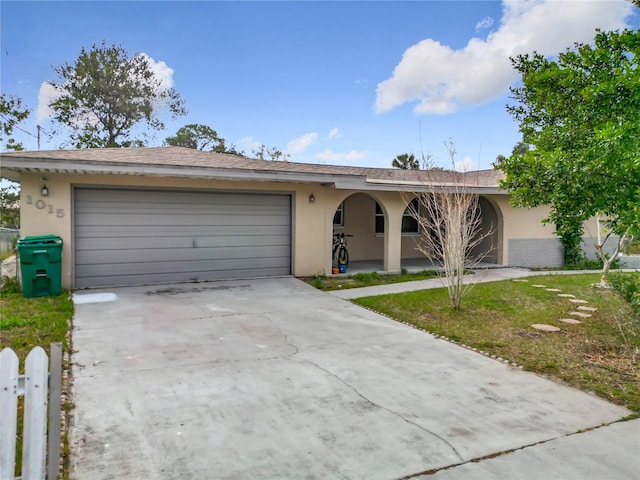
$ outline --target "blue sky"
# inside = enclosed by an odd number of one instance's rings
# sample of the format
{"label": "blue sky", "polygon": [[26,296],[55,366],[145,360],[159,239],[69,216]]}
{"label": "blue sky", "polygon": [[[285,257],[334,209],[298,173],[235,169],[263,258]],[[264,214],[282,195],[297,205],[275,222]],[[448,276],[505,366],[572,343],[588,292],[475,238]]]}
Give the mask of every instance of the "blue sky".
{"label": "blue sky", "polygon": [[[29,132],[16,135],[28,149],[36,149],[36,124],[47,130],[52,126],[47,117],[48,90],[43,82],[56,79],[50,66],[75,61],[81,48],[105,42],[122,45],[130,54],[143,53],[151,58],[159,75],[183,96],[189,115],[167,123],[167,130],[156,133],[151,145],[159,145],[185,123],[205,123],[249,155],[259,143],[287,150],[292,161],[367,166],[388,166],[396,155],[407,152],[420,156],[421,149],[434,155],[437,163],[448,167],[448,158],[442,142],[452,139],[457,147],[456,161],[473,168],[488,168],[498,154],[508,155],[520,137],[517,126],[505,111],[509,86],[518,81],[507,57],[535,50],[550,56],[577,42],[591,41],[596,27],[607,30],[640,25],[639,11],[623,0],[526,1],[296,2],[216,2],[210,1],[176,2],[163,1],[113,2],[15,2],[2,0],[0,7],[2,29],[1,92],[20,96],[34,112],[20,127]],[[42,137],[41,149],[57,149],[62,141]]]}

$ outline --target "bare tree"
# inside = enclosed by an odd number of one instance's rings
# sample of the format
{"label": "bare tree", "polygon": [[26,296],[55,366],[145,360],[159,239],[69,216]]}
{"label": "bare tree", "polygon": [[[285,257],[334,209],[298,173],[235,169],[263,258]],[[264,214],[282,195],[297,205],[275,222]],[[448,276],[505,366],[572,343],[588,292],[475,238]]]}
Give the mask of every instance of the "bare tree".
{"label": "bare tree", "polygon": [[[447,182],[441,182],[442,170],[429,169],[424,174],[426,190],[414,196],[418,199],[418,208],[408,200],[408,210],[419,224],[423,233],[417,247],[431,262],[443,269],[445,277],[444,282],[447,289],[451,305],[454,310],[459,310],[463,298],[474,285],[469,282],[464,282],[465,271],[475,267],[494,249],[493,245],[486,251],[475,252],[482,241],[494,232],[493,226],[483,230],[479,196],[472,192],[475,185],[474,172],[450,172]],[[453,142],[445,143],[452,166],[454,166],[456,150]],[[430,156],[423,157],[424,163],[430,164]]]}

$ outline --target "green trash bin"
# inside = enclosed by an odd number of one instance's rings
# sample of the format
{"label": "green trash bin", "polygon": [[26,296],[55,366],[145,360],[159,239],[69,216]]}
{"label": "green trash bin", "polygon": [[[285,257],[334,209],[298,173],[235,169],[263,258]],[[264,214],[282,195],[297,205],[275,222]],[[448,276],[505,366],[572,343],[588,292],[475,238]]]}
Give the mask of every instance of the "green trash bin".
{"label": "green trash bin", "polygon": [[23,296],[27,298],[46,296],[55,296],[61,294],[61,265],[63,241],[60,237],[53,235],[44,235],[42,236],[30,236],[19,239],[17,244],[20,260],[20,264]]}

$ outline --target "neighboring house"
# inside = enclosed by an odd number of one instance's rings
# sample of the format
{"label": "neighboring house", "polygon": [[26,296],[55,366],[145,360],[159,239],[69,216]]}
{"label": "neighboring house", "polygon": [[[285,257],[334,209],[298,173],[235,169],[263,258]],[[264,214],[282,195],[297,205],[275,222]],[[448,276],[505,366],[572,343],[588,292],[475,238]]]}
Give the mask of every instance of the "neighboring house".
{"label": "neighboring house", "polygon": [[[62,273],[63,287],[75,288],[287,275],[306,276],[331,273],[332,232],[350,233],[349,250],[352,261],[378,261],[380,269],[391,272],[400,271],[405,260],[423,257],[415,248],[421,232],[406,212],[406,200],[411,193],[427,190],[425,172],[417,171],[265,161],[176,147],[93,149],[0,153],[2,175],[21,184],[21,235],[58,234],[64,241]],[[564,252],[552,226],[540,222],[549,213],[547,208],[517,209],[509,205],[509,195],[498,188],[500,170],[473,172],[471,190],[479,195],[485,228],[495,231],[485,245],[494,247],[486,261],[505,266],[560,266]],[[459,177],[456,172],[436,172],[438,185],[445,189]]]}

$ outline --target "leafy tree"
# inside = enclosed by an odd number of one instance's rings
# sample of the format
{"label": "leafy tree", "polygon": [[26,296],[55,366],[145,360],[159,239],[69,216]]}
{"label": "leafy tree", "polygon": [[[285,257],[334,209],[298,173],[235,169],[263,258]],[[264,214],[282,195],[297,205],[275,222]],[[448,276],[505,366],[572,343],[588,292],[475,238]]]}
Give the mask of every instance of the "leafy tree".
{"label": "leafy tree", "polygon": [[392,167],[400,169],[407,170],[411,169],[416,170],[420,169],[420,165],[418,161],[413,154],[404,153],[397,155],[395,159],[393,159],[392,163]]}
{"label": "leafy tree", "polygon": [[517,155],[521,155],[526,154],[526,152],[530,149],[530,145],[522,141],[520,141],[513,147],[511,156]]}
{"label": "leafy tree", "polygon": [[289,161],[290,155],[284,152],[277,147],[273,147],[269,148],[262,144],[259,148],[252,151],[252,152],[257,159],[265,160],[280,161]]}
{"label": "leafy tree", "polygon": [[23,150],[23,146],[20,142],[16,142],[12,135],[15,127],[29,116],[30,110],[22,105],[22,101],[19,97],[6,95],[3,92],[0,96],[0,116],[2,123],[0,130],[0,141],[4,150]]}
{"label": "leafy tree", "polygon": [[[30,112],[28,108],[23,106],[22,101],[19,97],[6,95],[3,92],[0,96],[0,118],[2,122],[0,129],[0,142],[3,150],[10,150],[19,151],[23,150],[23,145],[12,137],[13,131],[19,123],[23,121],[29,116]],[[19,228],[20,223],[19,202],[19,184],[3,178],[0,188],[0,226],[8,228]]]}
{"label": "leafy tree", "polygon": [[224,138],[220,137],[216,131],[207,125],[197,124],[188,124],[178,130],[175,136],[165,138],[165,144],[173,146],[180,146],[205,151],[210,151],[220,153],[225,153],[237,155],[242,155],[244,152],[238,152],[234,145],[227,146]]}
{"label": "leafy tree", "polygon": [[19,198],[19,184],[13,182],[7,183],[0,185],[0,226],[7,228],[19,229],[20,225]]}
{"label": "leafy tree", "polygon": [[[511,155],[520,155],[525,153],[529,150],[530,146],[526,143],[520,141],[513,147]],[[500,153],[496,158],[495,162],[492,163],[494,169],[500,169],[502,164],[506,157]]]}
{"label": "leafy tree", "polygon": [[60,125],[71,129],[70,141],[76,148],[97,147],[124,147],[145,144],[143,138],[133,133],[134,127],[142,123],[154,130],[161,130],[165,127],[159,113],[166,111],[174,118],[186,114],[183,100],[173,88],[163,88],[160,80],[152,70],[148,57],[142,54],[137,54],[130,57],[123,47],[117,45],[107,46],[104,41],[100,46],[94,44],[91,50],[82,49],[74,64],[66,63],[52,68],[61,80],[57,83],[49,82],[60,95],[49,104],[54,113],[53,119]]}
{"label": "leafy tree", "polygon": [[[601,240],[594,245],[603,262],[603,282],[625,236],[640,226],[640,69],[637,62],[640,49],[640,31],[619,32],[597,32],[594,45],[578,44],[559,55],[557,61],[551,61],[536,53],[520,55],[512,59],[513,66],[522,74],[522,86],[512,88],[513,99],[518,103],[507,107],[508,112],[519,122],[524,142],[533,148],[516,152],[501,164],[506,177],[501,186],[510,190],[515,205],[530,207],[549,204],[551,212],[547,221],[554,222],[560,236],[574,240],[582,236],[583,222],[595,216],[606,218],[605,227],[619,239],[614,255],[606,258]],[[597,238],[606,240],[608,236],[599,234]]]}

